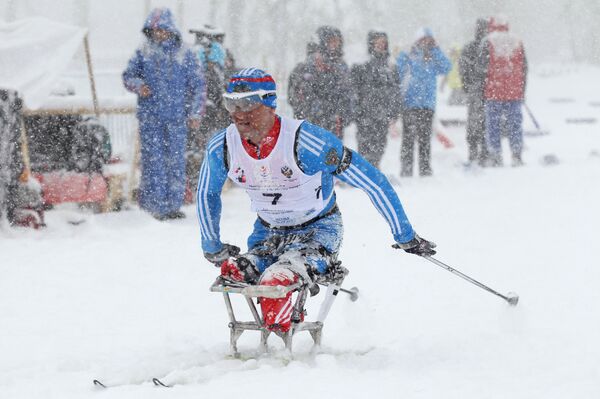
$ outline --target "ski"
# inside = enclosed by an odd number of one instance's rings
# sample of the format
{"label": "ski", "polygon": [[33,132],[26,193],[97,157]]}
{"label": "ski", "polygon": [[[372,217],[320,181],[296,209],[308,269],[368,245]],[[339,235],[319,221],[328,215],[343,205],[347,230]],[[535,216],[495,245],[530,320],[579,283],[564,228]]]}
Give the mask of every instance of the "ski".
{"label": "ski", "polygon": [[98,387],[104,388],[108,388],[109,387],[100,381],[96,379],[94,379],[93,382],[94,385]]}
{"label": "ski", "polygon": [[95,379],[92,381],[94,386],[104,389],[127,386],[136,385],[141,385],[145,383],[152,382],[154,386],[159,387],[170,388],[173,386],[162,382],[159,378],[153,377],[150,379],[139,382],[127,383],[119,383],[111,384],[103,382],[99,379]]}
{"label": "ski", "polygon": [[152,382],[153,382],[155,386],[160,387],[171,388],[172,386],[173,385],[168,385],[162,382],[160,379],[156,378],[152,378]]}

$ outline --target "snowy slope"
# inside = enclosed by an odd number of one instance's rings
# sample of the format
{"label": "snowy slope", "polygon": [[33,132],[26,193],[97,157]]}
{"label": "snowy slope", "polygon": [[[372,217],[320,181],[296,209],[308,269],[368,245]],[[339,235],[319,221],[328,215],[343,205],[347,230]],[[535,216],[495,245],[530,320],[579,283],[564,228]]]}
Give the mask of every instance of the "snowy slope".
{"label": "snowy slope", "polygon": [[[426,179],[402,179],[397,190],[418,233],[438,243],[440,259],[503,293],[516,290],[522,300],[516,308],[508,307],[502,300],[417,257],[391,249],[388,228],[361,191],[345,188],[337,190],[347,232],[340,257],[351,271],[345,286],[359,286],[362,297],[355,303],[340,295],[325,325],[322,353],[309,356],[311,340],[305,332],[296,336],[294,359],[288,363],[277,352],[283,345],[276,336],[269,339],[276,354],[265,358],[241,360],[229,359],[227,317],[221,296],[207,291],[217,272],[202,257],[193,207],[186,208],[187,220],[161,223],[136,209],[113,214],[85,215],[87,222],[75,227],[67,223],[77,212],[68,208],[47,212],[48,229],[40,231],[0,228],[0,398],[136,398],[265,397],[265,389],[281,397],[408,398],[597,398],[600,394],[599,290],[600,270],[595,250],[600,220],[600,124],[569,124],[565,120],[577,112],[600,119],[600,108],[588,104],[598,100],[588,83],[600,78],[599,70],[581,67],[572,71],[533,77],[529,90],[532,108],[550,135],[526,139],[525,167],[465,171],[460,163],[467,157],[462,127],[446,131],[457,147],[448,150],[434,143],[434,177]],[[253,221],[246,197],[234,189],[225,194],[222,236],[229,242],[243,244]],[[398,139],[391,141],[383,163],[384,172],[398,175]],[[258,334],[248,332],[240,340],[241,351],[250,354],[258,343]],[[92,387],[93,378],[121,386],[104,391]],[[174,389],[156,388],[148,379],[154,376],[174,385]],[[560,165],[544,166],[540,161],[547,154],[557,155]],[[576,101],[567,103],[549,101],[557,92]],[[309,304],[309,317],[315,317],[319,296]]]}

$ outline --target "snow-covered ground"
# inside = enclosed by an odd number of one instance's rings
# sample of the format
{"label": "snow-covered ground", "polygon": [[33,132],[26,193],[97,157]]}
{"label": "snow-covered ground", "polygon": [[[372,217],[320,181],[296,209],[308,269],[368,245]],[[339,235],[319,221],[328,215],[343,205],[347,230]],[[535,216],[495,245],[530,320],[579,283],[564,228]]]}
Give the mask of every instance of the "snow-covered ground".
{"label": "snow-covered ground", "polygon": [[[361,298],[355,303],[340,295],[325,325],[322,351],[311,357],[309,334],[296,335],[295,357],[287,363],[277,354],[283,345],[277,337],[270,337],[273,356],[238,360],[228,357],[227,315],[221,296],[207,291],[217,272],[203,259],[193,207],[186,207],[187,220],[160,223],[137,209],[112,214],[84,215],[87,221],[77,227],[66,222],[81,215],[68,207],[47,212],[48,227],[42,231],[0,228],[0,397],[9,399],[56,398],[202,398],[221,397],[438,398],[600,398],[600,317],[600,269],[596,250],[600,220],[600,124],[568,124],[567,118],[600,118],[599,96],[591,84],[600,80],[600,70],[587,67],[537,69],[528,88],[530,106],[549,136],[526,137],[525,166],[466,171],[461,165],[467,155],[463,127],[447,129],[446,134],[456,145],[451,150],[434,143],[434,177],[402,179],[397,189],[413,224],[420,235],[438,242],[438,258],[503,293],[515,290],[521,299],[517,308],[420,258],[392,249],[390,231],[362,192],[348,188],[338,189],[339,204],[345,219],[345,238],[340,257],[351,272],[344,285],[360,287]],[[253,220],[245,194],[232,189],[224,195],[223,239],[243,245]],[[392,139],[382,167],[386,173],[398,175],[399,139]],[[241,350],[248,355],[258,346],[258,333],[247,332],[240,339]],[[94,378],[120,386],[103,391],[91,385]],[[157,376],[174,388],[156,388],[148,379]],[[551,153],[561,163],[544,166],[542,158]],[[309,319],[315,316],[319,296],[309,304]]]}

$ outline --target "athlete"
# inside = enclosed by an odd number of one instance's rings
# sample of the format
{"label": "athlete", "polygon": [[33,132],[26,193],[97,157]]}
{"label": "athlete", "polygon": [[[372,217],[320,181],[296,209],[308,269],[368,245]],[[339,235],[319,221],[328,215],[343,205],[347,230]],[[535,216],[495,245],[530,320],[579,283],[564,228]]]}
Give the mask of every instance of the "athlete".
{"label": "athlete", "polygon": [[[342,218],[336,202],[334,178],[364,191],[389,225],[395,242],[394,247],[422,256],[435,254],[435,244],[420,237],[414,232],[397,195],[384,175],[357,153],[345,147],[333,133],[306,121],[287,118],[276,114],[276,85],[271,75],[257,68],[246,68],[231,77],[223,97],[223,102],[233,121],[227,129],[217,132],[209,142],[201,169],[197,195],[197,212],[200,224],[203,251],[206,259],[221,268],[221,276],[253,284],[287,286],[299,281],[316,291],[316,279],[326,273],[328,268],[336,259],[342,240]],[[239,247],[222,243],[220,235],[221,191],[227,177],[246,191],[250,198],[252,210],[258,214],[253,231],[248,240],[248,252],[241,255]],[[266,327],[273,331],[287,332],[291,326],[292,300],[290,292],[287,297],[278,299],[260,298],[261,309]]]}

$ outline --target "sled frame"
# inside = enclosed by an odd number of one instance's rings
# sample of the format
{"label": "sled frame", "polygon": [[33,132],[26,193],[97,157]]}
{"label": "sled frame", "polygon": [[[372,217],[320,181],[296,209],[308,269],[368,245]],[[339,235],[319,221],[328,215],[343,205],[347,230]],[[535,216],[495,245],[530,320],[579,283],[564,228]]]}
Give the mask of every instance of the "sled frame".
{"label": "sled frame", "polygon": [[[322,280],[317,282],[327,287],[325,291],[325,297],[320,307],[317,320],[313,321],[302,321],[301,315],[304,311],[304,307],[309,291],[308,285],[304,283],[296,283],[289,286],[258,286],[236,281],[219,276],[211,286],[209,291],[222,293],[229,318],[228,326],[230,330],[230,349],[233,356],[239,359],[241,355],[238,349],[237,342],[244,331],[260,331],[259,353],[268,353],[268,338],[272,332],[283,340],[287,351],[292,352],[293,336],[299,331],[308,331],[313,339],[313,351],[320,347],[324,322],[339,291],[344,278],[348,272],[338,264],[336,267],[343,269],[343,273],[336,273],[334,281],[328,281]],[[291,327],[288,332],[272,331],[266,328],[253,299],[261,297],[274,298],[282,298],[291,292],[298,292],[293,306]],[[253,317],[253,321],[240,321],[236,318],[231,299],[230,294],[238,294],[243,295]]]}

